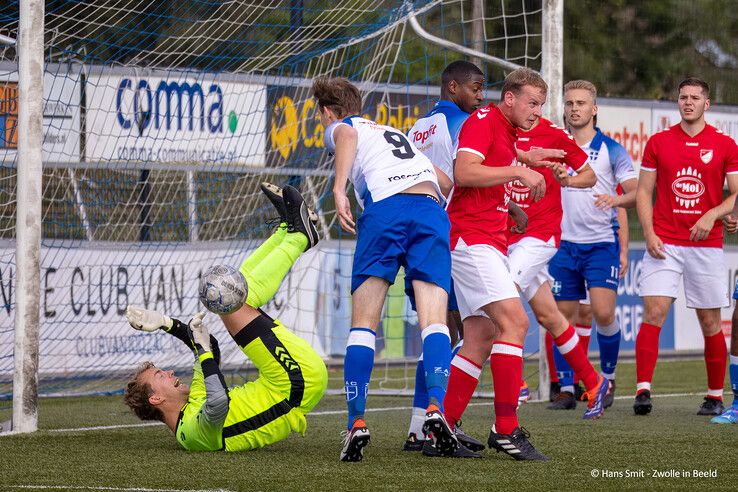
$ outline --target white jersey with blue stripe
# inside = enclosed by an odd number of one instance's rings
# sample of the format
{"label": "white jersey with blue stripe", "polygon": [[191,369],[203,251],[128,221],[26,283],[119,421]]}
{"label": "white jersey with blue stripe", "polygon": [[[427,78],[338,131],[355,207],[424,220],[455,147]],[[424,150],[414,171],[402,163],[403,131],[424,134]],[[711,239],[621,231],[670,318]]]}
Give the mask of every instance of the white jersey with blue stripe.
{"label": "white jersey with blue stripe", "polygon": [[429,158],[431,162],[447,175],[450,180],[454,181],[453,165],[458,145],[458,138],[462,125],[469,115],[450,100],[439,100],[433,110],[416,122],[408,133],[411,143],[417,147],[421,152]]}
{"label": "white jersey with blue stripe", "polygon": [[333,133],[338,125],[345,124],[352,126],[357,132],[358,136],[356,155],[349,176],[353,184],[358,202],[363,208],[366,201],[377,202],[396,194],[416,184],[428,181],[433,183],[439,196],[442,196],[433,165],[429,159],[415,147],[401,131],[358,116],[351,116],[329,126],[326,130],[325,140],[328,150],[336,149]]}
{"label": "white jersey with blue stripe", "polygon": [[615,242],[614,230],[618,228],[616,209],[602,210],[595,206],[595,194],[604,194],[615,195],[618,184],[637,177],[630,157],[624,147],[598,129],[592,141],[580,147],[590,156],[588,162],[596,174],[597,182],[593,187],[581,189],[569,187],[562,188],[563,217],[562,222],[562,240],[575,243],[586,244],[601,242]]}

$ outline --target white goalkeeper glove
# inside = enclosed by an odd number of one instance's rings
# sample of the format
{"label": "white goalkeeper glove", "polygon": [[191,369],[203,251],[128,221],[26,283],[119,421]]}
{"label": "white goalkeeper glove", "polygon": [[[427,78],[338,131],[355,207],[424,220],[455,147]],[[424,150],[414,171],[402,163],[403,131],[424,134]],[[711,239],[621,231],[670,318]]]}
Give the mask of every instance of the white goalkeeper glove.
{"label": "white goalkeeper glove", "polygon": [[146,332],[154,332],[160,329],[167,331],[172,328],[173,322],[171,318],[156,311],[137,306],[129,305],[126,310],[126,317],[129,323],[134,329]]}
{"label": "white goalkeeper glove", "polygon": [[209,332],[206,324],[202,321],[206,313],[202,311],[194,315],[192,319],[190,320],[189,325],[192,341],[200,353],[208,352],[212,352]]}

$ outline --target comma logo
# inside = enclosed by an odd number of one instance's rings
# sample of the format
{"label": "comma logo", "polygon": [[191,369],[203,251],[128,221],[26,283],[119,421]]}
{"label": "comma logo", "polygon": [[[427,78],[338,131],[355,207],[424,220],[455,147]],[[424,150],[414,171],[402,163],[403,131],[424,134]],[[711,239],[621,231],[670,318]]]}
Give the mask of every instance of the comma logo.
{"label": "comma logo", "polygon": [[677,177],[672,184],[672,191],[678,204],[687,209],[691,208],[698,204],[705,191],[705,186],[701,179],[701,174],[690,166],[677,172]]}

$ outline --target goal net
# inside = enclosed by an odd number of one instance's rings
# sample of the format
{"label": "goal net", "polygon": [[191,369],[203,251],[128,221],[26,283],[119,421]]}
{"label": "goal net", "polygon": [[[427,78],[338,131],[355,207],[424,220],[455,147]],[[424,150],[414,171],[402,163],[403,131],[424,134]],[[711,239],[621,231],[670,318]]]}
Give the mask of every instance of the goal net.
{"label": "goal net", "polygon": [[[541,63],[541,0],[358,0],[344,3],[319,0],[250,0],[161,2],[46,0],[45,19],[43,183],[40,312],[39,393],[44,396],[120,392],[126,377],[143,359],[174,369],[191,367],[186,349],[166,334],[143,334],[130,329],[125,320],[125,305],[138,304],[186,320],[200,308],[196,293],[199,274],[214,262],[237,265],[270,233],[275,212],[259,191],[261,181],[298,186],[320,216],[319,229],[324,239],[299,260],[266,310],[308,341],[327,360],[341,363],[350,321],[350,277],[354,238],[343,233],[337,224],[331,195],[332,169],[309,90],[314,75],[345,75],[361,87],[367,117],[406,131],[433,106],[439,95],[440,73],[448,62],[465,57],[453,50],[428,43],[408,23],[410,13],[426,31],[447,41],[539,70]],[[11,398],[17,269],[15,265],[17,190],[18,49],[14,44],[0,43],[0,398]],[[391,289],[379,332],[375,384],[396,393],[413,388],[415,363],[421,349],[416,319],[403,296],[401,280]],[[225,369],[241,378],[250,366],[213,314],[207,318],[221,344]],[[9,0],[0,5],[0,37],[18,38],[19,1]],[[488,76],[488,100],[504,74],[502,68],[476,59]],[[538,336],[533,324],[526,353],[538,351]],[[341,370],[331,371],[331,389],[341,389]]]}

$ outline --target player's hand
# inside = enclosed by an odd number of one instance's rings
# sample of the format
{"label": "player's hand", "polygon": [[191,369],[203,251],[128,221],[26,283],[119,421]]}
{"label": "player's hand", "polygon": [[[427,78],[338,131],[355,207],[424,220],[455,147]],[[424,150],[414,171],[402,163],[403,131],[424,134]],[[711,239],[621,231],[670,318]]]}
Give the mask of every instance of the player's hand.
{"label": "player's hand", "polygon": [[664,245],[661,239],[655,234],[651,236],[646,237],[646,245],[647,251],[649,255],[656,259],[666,259]]}
{"label": "player's hand", "polygon": [[622,250],[621,249],[620,257],[620,261],[619,278],[621,279],[625,278],[625,276],[628,270],[628,251]]}
{"label": "player's hand", "polygon": [[334,199],[336,208],[336,212],[341,226],[344,231],[354,234],[356,234],[355,227],[355,223],[351,212],[349,199],[343,191],[334,190]]}
{"label": "player's hand", "polygon": [[566,166],[559,163],[555,163],[551,168],[552,173],[559,184],[563,187],[568,187],[570,183],[571,176],[569,174]]}
{"label": "player's hand", "polygon": [[519,175],[518,179],[522,184],[530,189],[530,194],[532,201],[536,202],[544,196],[546,189],[545,179],[541,173],[524,167],[519,167]]}
{"label": "player's hand", "polygon": [[690,229],[690,241],[701,241],[707,238],[714,225],[716,219],[713,212],[710,210],[703,215]]}
{"label": "player's hand", "polygon": [[729,215],[724,216],[722,220],[725,228],[725,232],[731,234],[738,232],[738,218],[731,214],[727,214]]}
{"label": "player's hand", "polygon": [[201,311],[193,316],[189,323],[189,328],[192,341],[199,353],[200,352],[212,352],[211,346],[209,332],[207,327],[203,321],[205,315],[205,311]]}
{"label": "player's hand", "polygon": [[552,159],[563,159],[566,155],[566,151],[559,149],[545,149],[535,148],[523,153],[524,157],[523,162],[530,167],[550,167],[556,163],[550,160]]}
{"label": "player's hand", "polygon": [[509,209],[509,213],[515,224],[511,227],[510,231],[515,234],[522,234],[526,232],[528,223],[528,215],[523,210],[518,207],[514,207]]}
{"label": "player's hand", "polygon": [[149,310],[138,306],[128,305],[126,311],[126,316],[127,320],[132,327],[137,330],[147,332],[154,332],[160,329],[167,331],[172,327],[173,323],[172,319],[165,315],[153,310]]}
{"label": "player's hand", "polygon": [[607,194],[594,194],[595,200],[595,206],[602,210],[605,210],[617,207],[618,205],[618,197]]}

